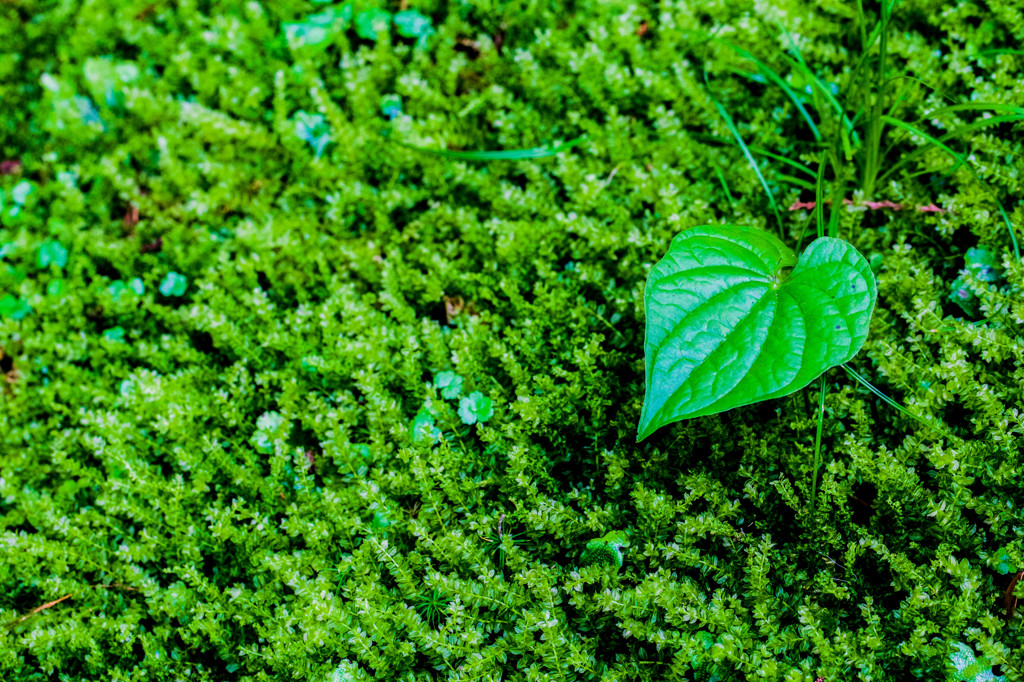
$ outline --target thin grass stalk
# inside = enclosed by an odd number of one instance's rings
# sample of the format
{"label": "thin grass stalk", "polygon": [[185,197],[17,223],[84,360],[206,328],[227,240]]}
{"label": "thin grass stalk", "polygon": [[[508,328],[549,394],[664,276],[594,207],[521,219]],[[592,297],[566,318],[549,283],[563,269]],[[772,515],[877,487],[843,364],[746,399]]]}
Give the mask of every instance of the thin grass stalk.
{"label": "thin grass stalk", "polygon": [[811,509],[812,518],[813,516],[815,507],[817,486],[820,464],[821,440],[823,425],[825,397],[827,386],[825,374],[823,373],[821,377],[817,421],[817,425],[815,438],[814,455],[812,474]]}
{"label": "thin grass stalk", "polygon": [[894,408],[902,414],[917,421],[926,426],[937,431],[948,439],[953,440],[954,436],[946,430],[927,421],[923,418],[907,410],[871,384],[866,379],[847,364],[843,363],[841,366],[849,375],[889,405]]}
{"label": "thin grass stalk", "polygon": [[881,29],[878,60],[877,77],[880,84],[874,95],[868,133],[866,156],[862,186],[865,197],[872,198],[878,170],[882,128],[884,118],[882,114],[883,100],[885,89],[885,64],[887,49],[887,40],[890,6],[883,1],[880,23]]}

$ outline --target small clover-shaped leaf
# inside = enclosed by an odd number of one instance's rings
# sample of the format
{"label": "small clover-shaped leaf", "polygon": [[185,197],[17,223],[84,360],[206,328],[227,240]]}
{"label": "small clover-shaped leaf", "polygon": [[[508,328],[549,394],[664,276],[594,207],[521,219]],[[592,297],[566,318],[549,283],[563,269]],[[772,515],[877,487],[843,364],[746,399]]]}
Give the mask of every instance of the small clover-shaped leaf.
{"label": "small clover-shaped leaf", "polygon": [[965,265],[966,269],[972,271],[978,280],[989,283],[993,283],[999,281],[1002,276],[1001,269],[995,256],[989,250],[982,248],[969,248],[965,256]]}
{"label": "small clover-shaped leaf", "polygon": [[169,297],[178,297],[184,294],[187,289],[188,283],[187,278],[177,272],[171,271],[165,277],[159,286],[159,290],[162,295]]}
{"label": "small clover-shaped leaf", "polygon": [[320,13],[308,16],[303,21],[286,23],[282,24],[288,46],[293,50],[308,48],[315,51],[321,51],[327,48],[333,41],[336,35],[346,30],[351,20],[352,14],[352,7],[348,2],[338,7],[331,7]]}
{"label": "small clover-shaped leaf", "polygon": [[22,180],[15,185],[11,190],[11,196],[14,202],[24,207],[36,192],[36,188],[34,184],[27,180]]}
{"label": "small clover-shaped leaf", "polygon": [[301,110],[295,113],[294,122],[296,135],[311,146],[315,154],[315,158],[319,158],[328,145],[333,141],[329,128],[321,114],[311,114]]}
{"label": "small clover-shaped leaf", "polygon": [[442,371],[436,375],[433,383],[434,387],[440,389],[442,396],[446,399],[455,399],[460,395],[464,378],[450,371]]}
{"label": "small clover-shaped leaf", "polygon": [[468,396],[461,399],[458,411],[460,417],[464,424],[471,425],[475,423],[485,423],[493,416],[494,412],[493,405],[491,399],[485,396],[480,391],[475,391]]}
{"label": "small clover-shaped leaf", "polygon": [[398,34],[403,37],[408,38],[417,38],[417,47],[425,47],[427,43],[427,39],[435,32],[430,19],[414,9],[397,12],[394,16],[394,23]]}
{"label": "small clover-shaped leaf", "polygon": [[37,254],[37,263],[40,268],[48,268],[51,264],[63,270],[67,262],[68,254],[68,250],[55,240],[48,240],[41,245]]}
{"label": "small clover-shaped leaf", "polygon": [[114,302],[120,302],[122,297],[130,294],[141,295],[145,292],[145,286],[141,279],[135,278],[126,283],[121,280],[114,280],[108,285],[108,289]]}
{"label": "small clover-shaped leaf", "polygon": [[436,428],[434,418],[429,412],[424,409],[419,412],[414,418],[411,425],[412,439],[414,443],[424,443],[430,445],[436,444],[440,437],[441,431]]}
{"label": "small clover-shaped leaf", "polygon": [[402,114],[402,106],[401,99],[396,95],[390,94],[388,95],[384,95],[381,99],[381,112],[391,120]]}
{"label": "small clover-shaped leaf", "polygon": [[391,13],[378,8],[374,8],[359,13],[355,18],[355,25],[356,31],[360,38],[367,40],[376,41],[380,35],[385,34],[389,31],[389,25],[392,17]]}
{"label": "small clover-shaped leaf", "polygon": [[346,659],[334,670],[328,678],[326,682],[362,682],[371,679],[361,669],[356,663]]}
{"label": "small clover-shaped leaf", "polygon": [[991,558],[991,562],[994,566],[996,571],[1001,575],[1006,575],[1010,573],[1016,573],[1017,569],[1011,557],[1005,548],[1001,548],[995,552]]}
{"label": "small clover-shaped leaf", "polygon": [[124,104],[123,88],[136,80],[141,75],[136,64],[129,62],[115,62],[112,57],[105,56],[88,58],[83,67],[83,73],[87,85],[95,101],[101,102],[110,108],[118,107]]}

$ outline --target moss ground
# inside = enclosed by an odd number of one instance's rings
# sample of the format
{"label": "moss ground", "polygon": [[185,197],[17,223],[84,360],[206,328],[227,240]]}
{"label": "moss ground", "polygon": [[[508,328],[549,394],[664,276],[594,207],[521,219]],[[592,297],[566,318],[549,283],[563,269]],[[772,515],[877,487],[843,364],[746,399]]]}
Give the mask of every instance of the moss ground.
{"label": "moss ground", "polygon": [[[887,165],[921,152],[864,200],[943,208],[943,212],[857,207],[839,210],[839,229],[874,265],[880,294],[867,345],[850,365],[911,412],[951,432],[948,438],[899,413],[837,369],[827,375],[821,473],[811,511],[817,384],[788,397],[666,427],[638,446],[635,433],[643,395],[643,281],[674,235],[692,225],[726,223],[763,227],[795,246],[813,219],[791,165],[760,156],[781,224],[715,103],[727,110],[745,143],[806,165],[820,153],[793,101],[722,39],[771,61],[809,104],[816,92],[786,68],[784,26],[824,85],[846,88],[862,37],[853,1],[401,2],[25,1],[0,4],[0,444],[0,678],[7,680],[776,680],[944,680],[969,648],[974,679],[1024,680],[1024,645],[1014,581],[1023,569],[1024,271],[998,207],[1015,227],[1024,225],[1022,124],[1006,120],[951,142],[970,168],[895,126],[882,136]],[[906,0],[895,7],[889,39],[891,114],[937,136],[982,118],[970,110],[929,118],[935,108],[961,102],[1024,102],[1024,19],[1018,1],[960,2]],[[549,149],[583,136],[581,143],[535,159],[472,161],[422,151]]]}

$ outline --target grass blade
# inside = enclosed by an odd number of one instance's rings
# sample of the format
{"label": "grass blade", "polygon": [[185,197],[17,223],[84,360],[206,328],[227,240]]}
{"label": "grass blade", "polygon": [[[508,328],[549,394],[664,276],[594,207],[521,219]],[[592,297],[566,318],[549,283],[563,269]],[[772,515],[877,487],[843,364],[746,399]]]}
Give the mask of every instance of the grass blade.
{"label": "grass blade", "polygon": [[819,164],[815,185],[815,194],[816,202],[814,211],[817,229],[818,238],[825,236],[826,230],[826,226],[824,218],[824,186],[825,164],[826,160],[824,152]]}
{"label": "grass blade", "polygon": [[1009,55],[1024,56],[1024,50],[1006,49],[995,49],[991,50],[987,50],[979,52],[973,57],[977,59],[1002,55]]}
{"label": "grass blade", "polygon": [[709,160],[725,193],[728,204],[731,210],[735,210],[734,201],[732,194],[720,167],[709,154]]}
{"label": "grass blade", "polygon": [[474,161],[507,161],[544,158],[556,155],[580,144],[586,139],[586,135],[582,135],[574,139],[554,147],[548,146],[514,150],[480,151],[459,151],[439,150],[422,147],[395,140],[400,146],[417,151],[455,160]]}
{"label": "grass blade", "polygon": [[821,439],[824,415],[825,396],[827,388],[825,374],[822,374],[820,383],[818,413],[814,449],[814,457],[812,473],[811,509],[812,517],[815,505],[818,476],[820,465]]}
{"label": "grass blade", "polygon": [[941,107],[929,112],[926,116],[930,118],[947,113],[952,113],[960,111],[1004,112],[1017,114],[1024,117],[1024,108],[1010,104],[997,102],[971,102]]}
{"label": "grass blade", "polygon": [[[923,139],[946,152],[957,160],[957,164],[950,170],[950,172],[961,165],[967,164],[966,158],[954,151],[939,139],[931,136],[910,124],[888,116],[881,116],[880,120],[910,133]],[[885,178],[892,174],[903,163],[898,163],[880,176],[878,180],[879,183],[883,182]]]}
{"label": "grass blade", "polygon": [[741,136],[732,118],[722,104],[712,95],[707,78],[707,73],[705,70],[704,78],[709,97],[713,105],[723,119],[740,148],[749,165],[754,171],[765,192],[780,229],[782,229],[782,219],[778,206],[766,180],[757,162]]}
{"label": "grass blade", "polygon": [[[818,128],[798,96],[786,82],[772,69],[749,52],[729,43],[724,43],[742,57],[753,62],[763,76],[779,87],[792,102],[806,122],[817,142],[821,142],[822,138]],[[733,71],[738,74],[749,77],[752,75],[738,70]]]}
{"label": "grass blade", "polygon": [[[815,171],[808,166],[799,162],[754,146],[748,146],[748,148],[753,154],[767,157],[785,164],[811,177],[815,177]],[[690,137],[698,140],[714,142],[727,146],[731,146],[731,142],[723,138],[712,135],[707,135],[695,134]]]}
{"label": "grass blade", "polygon": [[[937,141],[942,143],[987,127],[1009,122],[1024,120],[1024,111],[1019,115],[997,116],[968,124],[937,138]],[[929,151],[927,147],[913,151],[905,155],[879,178],[880,182],[903,167]]]}
{"label": "grass blade", "polygon": [[787,182],[795,186],[805,190],[814,191],[815,187],[815,183],[799,178],[784,174],[776,174],[775,177],[781,181]]}
{"label": "grass blade", "polygon": [[[958,163],[947,172],[951,172],[961,165],[967,166],[976,179],[980,179],[965,157],[956,153],[943,142],[941,138],[935,138],[904,122],[888,117],[881,117],[884,121],[921,137],[943,150],[955,158]],[[1021,260],[1019,245],[1013,226],[1001,203],[993,192],[993,198],[1007,228],[1009,234],[1016,259]],[[902,165],[901,162],[879,177],[880,182]],[[1010,117],[995,117],[1013,120],[1019,120],[1017,116]],[[953,132],[959,134],[969,125],[963,128]],[[986,119],[990,121],[995,119]]]}
{"label": "grass blade", "polygon": [[925,420],[925,419],[908,411],[871,384],[862,376],[844,362],[841,366],[849,375],[860,383],[866,388],[902,414],[913,419],[926,426],[937,431],[947,438],[951,439],[955,438],[949,432],[942,428]]}

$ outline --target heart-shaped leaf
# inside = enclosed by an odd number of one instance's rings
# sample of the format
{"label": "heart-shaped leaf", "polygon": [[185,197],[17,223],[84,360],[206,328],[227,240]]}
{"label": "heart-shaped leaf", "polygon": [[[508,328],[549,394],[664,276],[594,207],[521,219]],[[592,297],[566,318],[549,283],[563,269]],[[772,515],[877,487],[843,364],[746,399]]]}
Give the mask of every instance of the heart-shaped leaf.
{"label": "heart-shaped leaf", "polygon": [[776,237],[758,229],[735,226],[699,226],[683,232],[674,239],[666,256],[651,269],[645,292],[646,326],[646,392],[638,430],[638,442],[666,424],[786,395],[804,387],[829,368],[850,360],[864,344],[878,290],[868,262],[846,241],[825,237],[815,240],[799,258]]}

